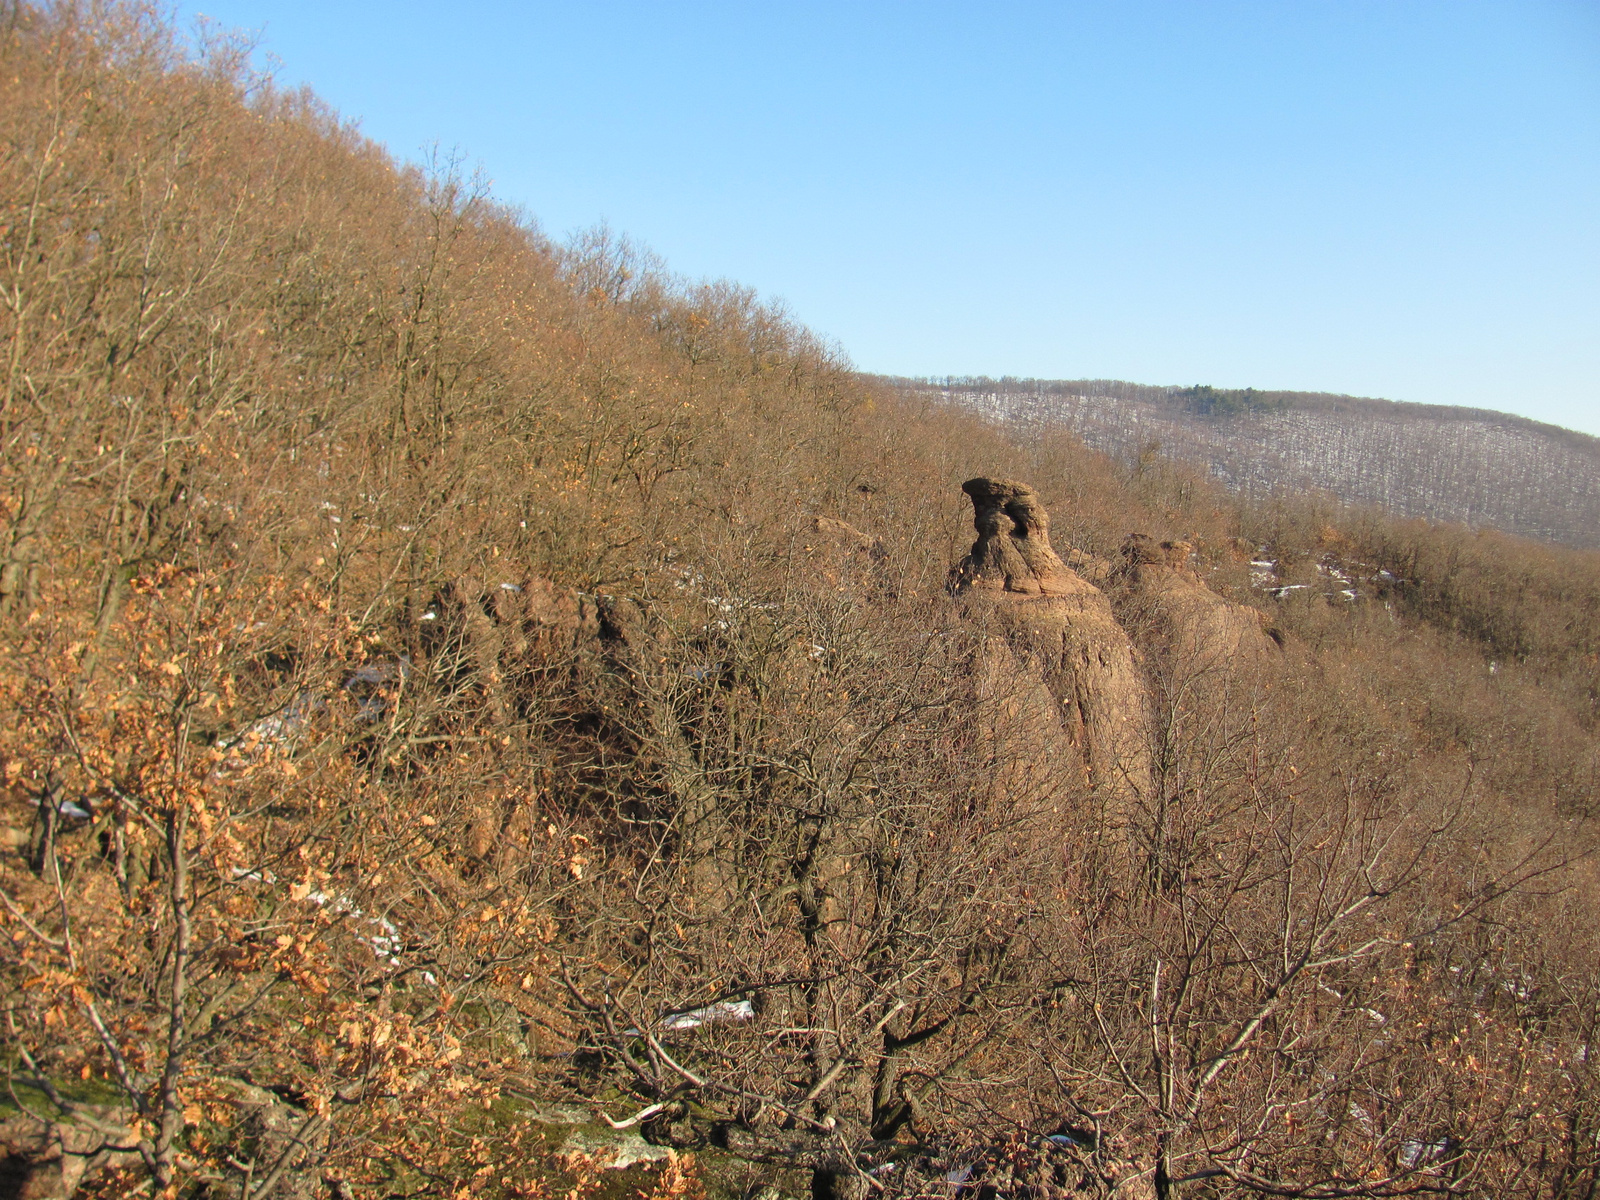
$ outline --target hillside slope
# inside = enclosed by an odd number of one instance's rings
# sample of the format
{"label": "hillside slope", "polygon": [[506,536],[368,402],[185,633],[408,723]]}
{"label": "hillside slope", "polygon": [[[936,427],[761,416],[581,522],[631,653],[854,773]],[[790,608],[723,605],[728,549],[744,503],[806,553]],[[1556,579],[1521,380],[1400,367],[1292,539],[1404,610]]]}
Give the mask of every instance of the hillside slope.
{"label": "hillside slope", "polygon": [[681,281],[603,230],[561,246],[460,178],[396,163],[313,100],[250,76],[226,42],[195,56],[146,7],[11,4],[0,29],[0,684],[0,1195],[678,1200],[787,1195],[1022,1200],[1446,1194],[1576,1200],[1600,1189],[1596,817],[1600,796],[1600,555],[1282,496],[1254,504],[1157,455],[1130,469],[1060,429],[1025,430],[862,379],[807,330],[738,285]]}
{"label": "hillside slope", "polygon": [[910,392],[927,393],[1025,429],[1052,422],[1070,430],[1092,447],[1129,462],[1151,449],[1203,467],[1232,491],[1255,497],[1310,488],[1327,492],[1348,503],[1378,505],[1399,516],[1485,527],[1574,547],[1600,547],[1600,439],[1503,413],[1322,394],[1149,387],[1102,380],[1067,381],[962,379],[922,381],[897,379],[885,381]]}

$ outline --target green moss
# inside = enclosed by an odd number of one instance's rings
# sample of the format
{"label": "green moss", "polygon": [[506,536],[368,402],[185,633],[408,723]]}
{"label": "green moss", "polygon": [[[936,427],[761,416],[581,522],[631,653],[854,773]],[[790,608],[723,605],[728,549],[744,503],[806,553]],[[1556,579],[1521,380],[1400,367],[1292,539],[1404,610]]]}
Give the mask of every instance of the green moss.
{"label": "green moss", "polygon": [[[503,1161],[517,1163],[523,1182],[540,1181],[553,1197],[569,1193],[580,1184],[579,1175],[563,1166],[557,1155],[575,1134],[604,1141],[615,1133],[599,1121],[575,1122],[540,1120],[540,1115],[571,1106],[539,1102],[525,1097],[501,1095],[487,1107],[466,1107],[451,1124],[449,1138],[465,1143],[477,1140],[489,1143]],[[711,1147],[693,1151],[694,1171],[703,1186],[707,1200],[739,1200],[757,1184],[772,1183],[784,1196],[803,1196],[809,1192],[809,1178],[803,1171],[782,1171],[770,1167],[751,1164]],[[584,1192],[586,1200],[640,1200],[652,1193],[667,1163],[652,1162],[598,1172]],[[402,1163],[392,1163],[388,1181],[396,1194],[405,1194],[407,1186],[421,1187],[422,1178],[411,1179]]]}
{"label": "green moss", "polygon": [[[127,1098],[119,1086],[107,1080],[71,1078],[51,1081],[59,1094],[70,1103],[99,1107],[119,1107],[127,1105]],[[40,1087],[32,1081],[13,1077],[9,1089],[0,1087],[0,1120],[21,1115],[18,1105],[19,1100],[31,1114],[53,1117],[61,1115],[56,1107]]]}

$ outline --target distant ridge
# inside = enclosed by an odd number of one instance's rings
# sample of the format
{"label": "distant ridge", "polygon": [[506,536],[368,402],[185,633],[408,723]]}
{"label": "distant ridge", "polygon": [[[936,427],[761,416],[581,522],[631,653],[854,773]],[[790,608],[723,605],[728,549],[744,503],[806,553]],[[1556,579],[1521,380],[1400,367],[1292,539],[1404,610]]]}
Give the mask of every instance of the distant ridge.
{"label": "distant ridge", "polygon": [[1151,450],[1201,466],[1231,489],[1253,496],[1300,488],[1325,491],[1349,503],[1378,505],[1403,516],[1483,527],[1579,548],[1600,548],[1600,438],[1503,412],[1322,393],[1151,386],[1111,380],[1047,380],[971,377],[920,379],[878,377],[881,383],[983,413],[1008,424],[1026,427],[1057,425],[1070,429],[1093,448],[1130,461]]}

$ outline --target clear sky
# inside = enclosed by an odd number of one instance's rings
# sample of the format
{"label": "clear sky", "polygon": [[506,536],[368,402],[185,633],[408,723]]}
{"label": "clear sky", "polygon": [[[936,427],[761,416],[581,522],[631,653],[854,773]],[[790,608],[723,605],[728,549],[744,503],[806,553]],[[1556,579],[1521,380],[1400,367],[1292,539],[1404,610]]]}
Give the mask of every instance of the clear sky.
{"label": "clear sky", "polygon": [[1600,0],[1031,0],[788,2],[392,0],[181,0],[181,11],[256,32],[285,84],[305,83],[398,156],[415,160],[436,143],[483,167],[500,199],[525,207],[556,238],[603,220],[659,253],[683,276],[729,277],[778,299],[867,371],[915,375],[982,374],[1318,390],[1504,409],[1600,435]]}

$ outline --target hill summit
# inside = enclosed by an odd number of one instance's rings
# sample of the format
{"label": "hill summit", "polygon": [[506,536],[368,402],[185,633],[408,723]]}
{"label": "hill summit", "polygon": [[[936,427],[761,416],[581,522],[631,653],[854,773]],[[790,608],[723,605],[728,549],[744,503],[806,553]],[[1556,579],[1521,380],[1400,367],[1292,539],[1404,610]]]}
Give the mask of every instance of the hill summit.
{"label": "hill summit", "polygon": [[1380,506],[1397,515],[1494,529],[1583,549],[1600,547],[1600,438],[1500,412],[1319,393],[1195,387],[1157,387],[1105,380],[1064,381],[951,376],[945,379],[885,380],[902,391],[933,396],[1023,429],[1054,425],[1071,431],[1096,449],[1131,462],[1152,451],[1202,467],[1231,490],[1254,498],[1314,488],[1352,504]]}

